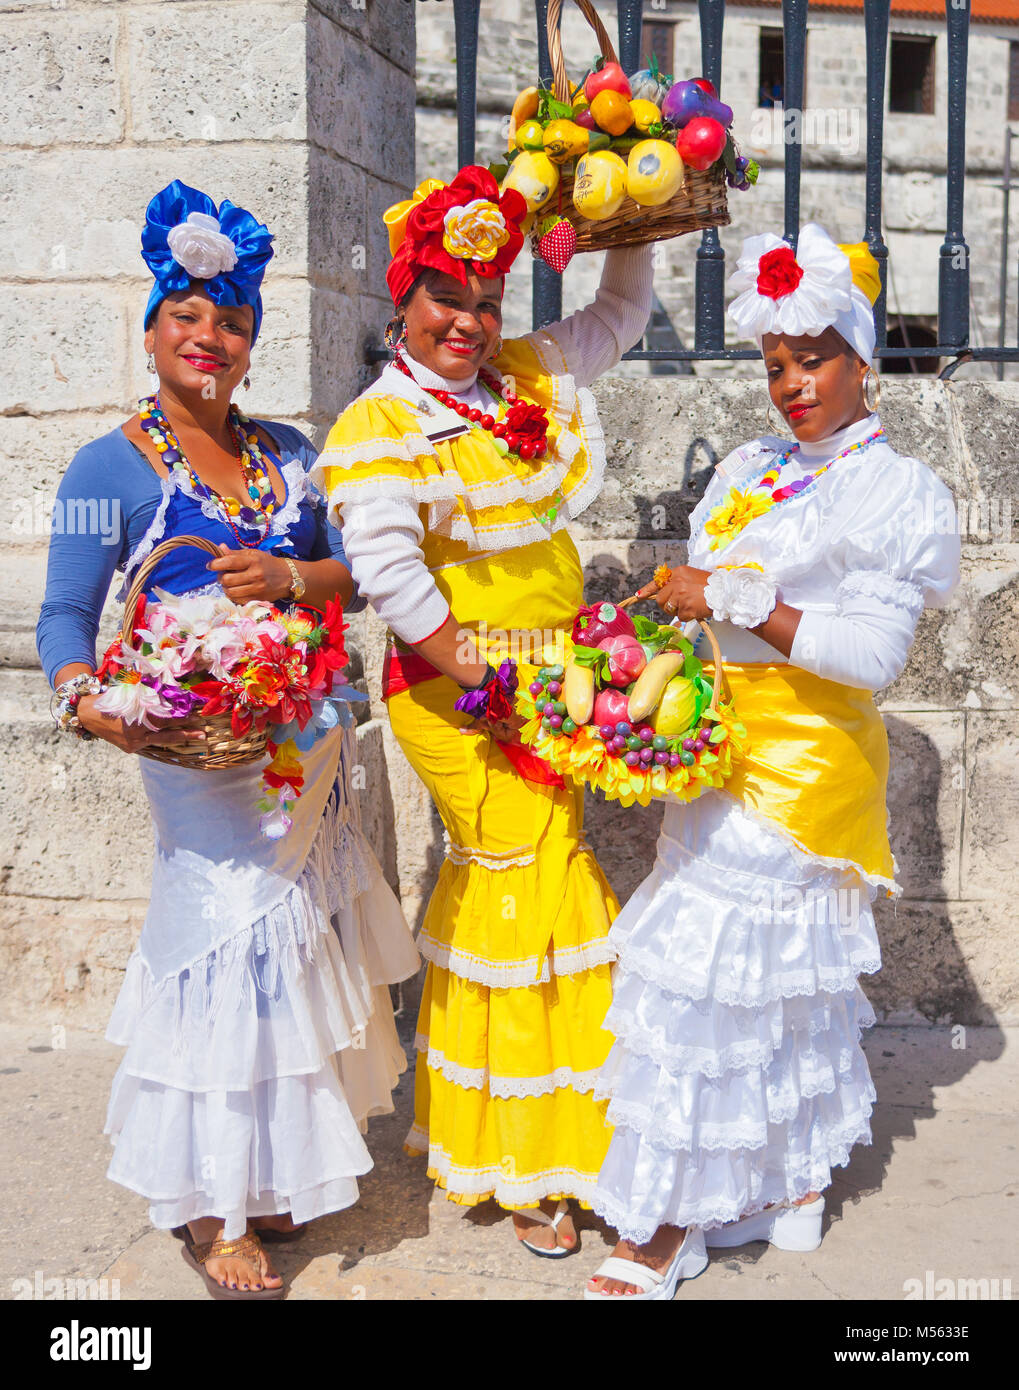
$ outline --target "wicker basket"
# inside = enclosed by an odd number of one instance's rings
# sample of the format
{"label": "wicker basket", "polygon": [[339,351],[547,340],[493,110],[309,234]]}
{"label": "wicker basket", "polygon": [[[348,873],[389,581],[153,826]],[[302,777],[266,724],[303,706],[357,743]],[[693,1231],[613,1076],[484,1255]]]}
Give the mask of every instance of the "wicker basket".
{"label": "wicker basket", "polygon": [[[708,228],[728,225],[730,221],[724,170],[717,162],[711,169],[701,172],[684,165],[684,182],[670,200],[656,207],[642,206],[627,195],[614,215],[602,220],[590,220],[577,211],[572,200],[574,177],[563,165],[557,192],[537,213],[536,226],[545,214],[557,211],[572,224],[576,232],[578,252],[601,250],[645,244]],[[547,29],[555,95],[558,100],[569,104],[571,87],[567,77],[560,33],[560,22],[563,0],[548,0]],[[590,0],[575,0],[598,39],[602,55],[607,61],[618,62],[614,46]],[[532,254],[537,259],[539,235],[532,233]]]}
{"label": "wicker basket", "polygon": [[[731,692],[726,677],[720,647],[713,631],[707,620],[697,620],[699,626],[707,638],[712,652],[711,661],[703,664],[713,666],[712,693],[711,700],[703,712],[717,718],[719,696],[724,697],[727,701],[731,701]],[[654,595],[650,594],[643,599],[635,595],[616,603],[616,607],[624,610],[636,603],[653,599]]]}
{"label": "wicker basket", "polygon": [[[174,722],[173,729],[205,731],[206,739],[202,742],[167,745],[151,744],[138,749],[139,755],[158,761],[203,770],[215,770],[257,762],[266,756],[267,732],[253,730],[238,739],[231,730],[231,716],[228,712],[210,717],[196,715]],[[126,598],[121,633],[133,636],[136,608],[148,578],[164,556],[177,547],[194,546],[219,559],[221,552],[213,542],[198,536],[179,536],[165,541],[156,546],[137,571]]]}

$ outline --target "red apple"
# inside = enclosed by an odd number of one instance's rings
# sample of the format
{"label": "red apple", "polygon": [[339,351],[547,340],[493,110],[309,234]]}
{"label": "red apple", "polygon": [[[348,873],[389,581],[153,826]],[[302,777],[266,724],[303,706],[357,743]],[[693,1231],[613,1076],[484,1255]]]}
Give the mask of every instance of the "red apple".
{"label": "red apple", "polygon": [[676,141],[676,148],[684,164],[699,171],[707,170],[722,154],[726,141],[726,132],[721,123],[709,117],[696,117],[688,122],[678,135]]}
{"label": "red apple", "polygon": [[585,82],[584,93],[590,106],[598,92],[605,90],[614,90],[629,100],[632,94],[628,78],[619,64],[614,62],[608,62],[600,69],[590,74]]}
{"label": "red apple", "polygon": [[596,694],[590,723],[595,726],[606,724],[614,725],[628,719],[627,713],[628,697],[622,689],[605,688]]}

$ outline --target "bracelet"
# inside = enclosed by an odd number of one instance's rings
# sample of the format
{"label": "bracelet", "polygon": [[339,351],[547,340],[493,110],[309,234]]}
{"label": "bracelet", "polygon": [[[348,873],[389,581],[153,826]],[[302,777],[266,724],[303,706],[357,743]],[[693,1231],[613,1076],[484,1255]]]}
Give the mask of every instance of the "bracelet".
{"label": "bracelet", "polygon": [[92,741],[97,737],[82,726],[76,709],[83,694],[99,694],[106,688],[103,679],[92,673],[81,673],[64,682],[54,690],[50,703],[50,712],[59,731],[74,734],[83,741]]}
{"label": "bracelet", "polygon": [[292,577],[290,595],[295,602],[299,602],[306,591],[306,582],[300,574],[294,561],[286,556],[280,556],[289,569]]}
{"label": "bracelet", "polygon": [[704,598],[716,621],[727,621],[744,628],[753,628],[764,622],[776,606],[777,586],[767,579],[758,567],[750,565],[716,569],[705,583]]}
{"label": "bracelet", "polygon": [[518,682],[516,663],[508,659],[503,661],[497,672],[489,664],[482,682],[467,691],[456,700],[454,709],[468,713],[472,718],[486,718],[493,721],[507,720],[515,714],[514,697]]}

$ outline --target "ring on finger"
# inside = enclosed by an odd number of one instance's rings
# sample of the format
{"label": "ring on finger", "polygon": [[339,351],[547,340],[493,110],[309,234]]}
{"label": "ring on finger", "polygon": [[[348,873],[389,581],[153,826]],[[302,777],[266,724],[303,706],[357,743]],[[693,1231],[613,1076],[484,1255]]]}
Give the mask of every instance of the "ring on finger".
{"label": "ring on finger", "polygon": [[677,610],[677,605],[671,602],[666,602],[664,605],[665,611],[675,614]]}

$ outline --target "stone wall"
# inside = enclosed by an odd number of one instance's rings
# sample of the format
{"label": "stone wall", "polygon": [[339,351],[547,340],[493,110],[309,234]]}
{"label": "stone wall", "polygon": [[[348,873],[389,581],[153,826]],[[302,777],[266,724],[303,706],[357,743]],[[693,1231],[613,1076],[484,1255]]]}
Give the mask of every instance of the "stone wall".
{"label": "stone wall", "polygon": [[[147,199],[173,178],[249,208],[275,232],[275,252],[263,290],[265,318],[243,404],[252,414],[292,422],[317,436],[367,381],[363,347],[378,340],[390,310],[383,281],[388,250],[380,210],[402,194],[414,175],[414,7],[405,0],[175,0],[174,4],[105,0],[0,0],[0,333],[5,369],[0,387],[0,457],[9,499],[0,522],[0,708],[4,716],[2,788],[8,812],[3,830],[0,938],[7,1016],[46,1016],[100,1027],[145,906],[151,835],[136,766],[111,749],[80,746],[53,733],[34,648],[34,627],[42,597],[51,504],[60,477],[77,448],[123,422],[149,384],[142,345],[142,312],[151,282],[138,252]],[[396,882],[394,842],[383,830],[388,806],[378,724],[358,731],[372,795],[364,798],[370,833],[392,881]],[[118,613],[108,604],[100,640],[111,637]]]}
{"label": "stone wall", "polygon": [[[938,256],[945,233],[947,50],[944,23],[892,16],[891,33],[940,35],[935,52],[935,115],[902,115],[885,111],[884,227],[889,250],[888,305],[890,329],[897,312],[936,330],[938,307]],[[865,41],[862,15],[808,9],[801,222],[818,220],[840,241],[863,238],[865,203]],[[976,345],[997,345],[1003,149],[1009,38],[1019,39],[1019,25],[972,24],[968,48],[966,234],[971,253],[971,341]],[[759,29],[782,27],[779,7],[726,5],[721,93],[734,110],[733,130],[743,149],[763,166],[759,183],[750,193],[729,192],[732,223],[719,234],[731,270],[744,237],[764,229],[782,233],[784,188],[781,114],[757,108]],[[486,163],[505,147],[505,117],[518,90],[536,81],[537,61],[533,5],[527,0],[483,0],[480,31],[478,159]],[[456,155],[452,7],[424,6],[418,24],[418,177],[449,175]],[[653,346],[692,346],[695,260],[700,237],[687,236],[661,246],[656,286],[659,301]],[[700,72],[699,20],[692,0],[659,0],[644,7],[645,20],[673,22],[676,74],[689,77]],[[597,51],[595,38],[574,4],[564,6],[563,46],[569,75],[579,79]],[[600,273],[600,255],[577,257],[564,276],[564,308],[567,312],[589,300]],[[1019,252],[1019,197],[1011,202],[1006,342],[1017,342],[1016,257]],[[518,285],[512,331],[528,329],[530,257],[521,257],[510,279]],[[697,363],[698,375],[747,374],[746,364]],[[610,35],[615,35],[615,0],[597,0]],[[966,366],[966,377],[994,377],[992,365]],[[648,365],[632,362],[623,369],[631,375],[648,375]],[[1019,367],[1008,366],[1005,375],[1019,378]],[[690,370],[662,365],[655,371]]]}
{"label": "stone wall", "polygon": [[[889,799],[892,843],[904,892],[895,904],[878,904],[885,969],[866,986],[874,1003],[889,1019],[963,1022],[1019,1021],[1019,971],[1013,946],[1019,924],[1015,866],[1019,859],[1019,723],[1015,709],[1019,682],[1019,544],[1013,541],[1013,519],[1019,520],[1013,444],[1019,430],[1019,385],[900,379],[885,384],[881,415],[897,448],[926,460],[957,496],[963,541],[963,583],[950,608],[924,614],[906,672],[877,698],[888,728],[892,759]],[[642,382],[612,376],[594,387],[608,443],[608,474],[602,495],[577,521],[574,531],[585,566],[588,598],[619,597],[646,581],[656,563],[683,558],[687,516],[706,486],[713,464],[739,442],[760,434],[767,401],[764,381],[736,383],[672,377]],[[443,853],[441,825],[389,732],[384,726],[404,906],[412,923],[418,921]],[[588,837],[618,895],[624,901],[651,868],[661,807],[622,809],[588,795]],[[370,689],[378,696],[383,637],[381,625],[371,620],[366,652]]]}

